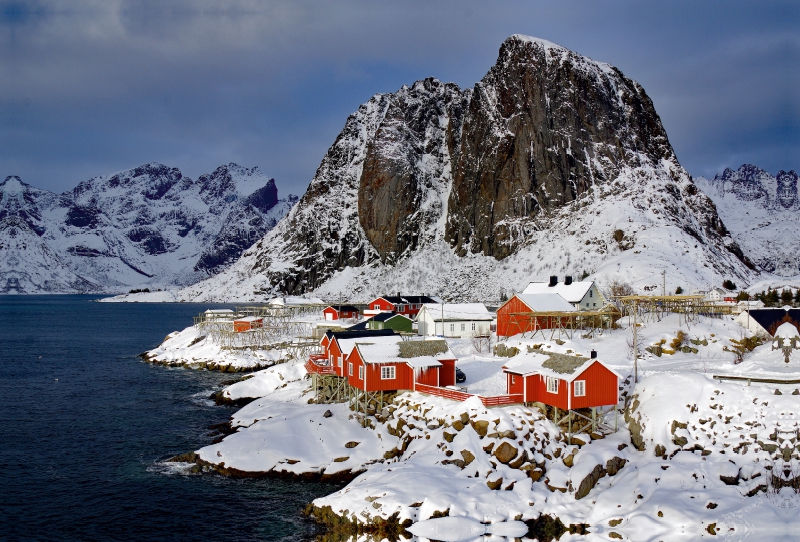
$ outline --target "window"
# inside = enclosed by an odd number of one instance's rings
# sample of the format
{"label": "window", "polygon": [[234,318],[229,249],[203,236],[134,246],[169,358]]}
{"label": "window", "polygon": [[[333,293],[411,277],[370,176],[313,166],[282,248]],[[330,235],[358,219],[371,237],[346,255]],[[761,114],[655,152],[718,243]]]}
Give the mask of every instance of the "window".
{"label": "window", "polygon": [[574,383],[574,397],[582,397],[586,395],[585,387],[585,380],[576,380]]}
{"label": "window", "polygon": [[512,385],[515,384],[515,375],[511,375],[511,383]]}
{"label": "window", "polygon": [[589,295],[590,298],[593,297],[593,290],[591,289],[590,288]]}
{"label": "window", "polygon": [[360,364],[359,369],[358,376],[359,380],[363,380],[364,378],[364,366]]}
{"label": "window", "polygon": [[465,323],[461,323],[460,327],[462,332],[465,331],[466,324]]}
{"label": "window", "polygon": [[550,377],[546,377],[547,392],[552,393],[558,393],[558,382],[559,382],[557,378]]}
{"label": "window", "polygon": [[476,323],[474,322],[472,322],[471,327],[472,331],[475,331],[476,329]]}
{"label": "window", "polygon": [[393,366],[385,366],[381,368],[381,380],[393,379],[397,378],[396,377],[396,368]]}
{"label": "window", "polygon": [[377,303],[376,302],[373,306],[374,311],[375,310],[379,310],[380,309],[380,305]]}
{"label": "window", "polygon": [[455,330],[455,326],[454,324],[450,324],[450,331],[452,334]]}
{"label": "window", "polygon": [[349,365],[348,370],[348,374],[349,376],[353,376],[353,363],[351,362],[347,365]]}

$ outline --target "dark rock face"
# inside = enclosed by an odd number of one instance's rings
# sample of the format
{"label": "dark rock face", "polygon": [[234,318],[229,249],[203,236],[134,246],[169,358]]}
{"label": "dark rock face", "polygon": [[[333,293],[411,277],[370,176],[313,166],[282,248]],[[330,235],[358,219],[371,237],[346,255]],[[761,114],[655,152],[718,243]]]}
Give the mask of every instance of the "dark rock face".
{"label": "dark rock face", "polygon": [[502,45],[497,63],[475,88],[464,125],[461,151],[453,173],[453,185],[448,206],[446,237],[459,252],[480,252],[501,259],[512,253],[527,233],[528,219],[573,201],[596,184],[615,178],[623,166],[639,166],[643,156],[652,161],[675,156],[651,101],[640,86],[610,66],[601,70],[576,53],[535,40],[512,36]]}
{"label": "dark rock face", "polygon": [[347,119],[345,126],[324,157],[304,196],[286,219],[245,255],[246,274],[263,276],[259,290],[299,294],[315,288],[346,267],[394,265],[432,240],[446,240],[457,255],[482,254],[503,260],[531,241],[536,232],[550,227],[548,219],[590,192],[617,195],[629,204],[638,192],[647,188],[647,205],[656,205],[666,219],[702,243],[713,244],[722,257],[744,258],[738,246],[730,239],[712,201],[699,191],[678,163],[653,104],[640,85],[607,64],[600,64],[547,41],[515,35],[503,42],[497,63],[473,89],[463,89],[428,78],[391,94],[377,94]]}
{"label": "dark rock face", "polygon": [[408,251],[416,249],[427,228],[441,213],[441,205],[427,209],[424,200],[439,182],[443,173],[442,166],[450,161],[451,154],[458,145],[466,103],[459,88],[452,84],[444,84],[431,78],[416,84],[410,89],[390,97],[381,124],[368,146],[358,190],[358,206],[359,220],[367,238],[384,262],[392,263]]}
{"label": "dark rock face", "polygon": [[788,172],[780,171],[776,178],[777,183],[776,198],[778,204],[785,209],[790,209],[797,205],[798,200],[797,193],[797,188],[798,178],[797,174],[793,171]]}

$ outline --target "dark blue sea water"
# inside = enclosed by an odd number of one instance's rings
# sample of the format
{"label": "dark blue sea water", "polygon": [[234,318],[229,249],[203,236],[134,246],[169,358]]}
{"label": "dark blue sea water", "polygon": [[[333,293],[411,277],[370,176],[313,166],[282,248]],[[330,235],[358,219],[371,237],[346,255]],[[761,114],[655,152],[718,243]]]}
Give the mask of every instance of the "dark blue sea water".
{"label": "dark blue sea water", "polygon": [[234,410],[216,405],[206,399],[220,382],[232,376],[213,372],[166,368],[143,363],[137,355],[157,345],[169,332],[191,325],[191,316],[210,306],[187,304],[113,304],[92,302],[94,296],[0,296],[0,435],[0,540],[302,540],[314,537],[314,526],[299,514],[311,499],[338,489],[328,484],[271,480],[235,480],[212,475],[189,475],[177,473],[162,461],[174,455],[196,449],[210,442],[209,425],[226,421]]}

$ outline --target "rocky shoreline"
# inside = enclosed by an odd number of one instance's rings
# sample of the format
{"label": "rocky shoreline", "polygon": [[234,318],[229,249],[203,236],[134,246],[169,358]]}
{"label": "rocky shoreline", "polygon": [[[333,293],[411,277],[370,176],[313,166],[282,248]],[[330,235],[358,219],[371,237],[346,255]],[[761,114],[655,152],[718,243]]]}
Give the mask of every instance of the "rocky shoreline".
{"label": "rocky shoreline", "polygon": [[230,362],[218,361],[188,360],[167,360],[158,358],[158,356],[149,352],[145,352],[138,356],[148,363],[170,367],[184,367],[194,369],[224,372],[231,373],[249,373],[254,372],[268,368],[280,363],[285,362],[285,360],[271,361],[268,363],[257,363],[247,366],[241,366]]}

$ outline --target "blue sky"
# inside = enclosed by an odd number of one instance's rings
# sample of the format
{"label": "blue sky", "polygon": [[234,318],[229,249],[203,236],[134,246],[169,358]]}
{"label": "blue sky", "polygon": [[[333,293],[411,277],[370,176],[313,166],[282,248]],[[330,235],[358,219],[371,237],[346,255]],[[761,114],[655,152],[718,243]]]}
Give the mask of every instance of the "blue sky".
{"label": "blue sky", "polygon": [[0,2],[0,179],[13,174],[32,185],[60,192],[83,180],[154,161],[177,167],[193,179],[227,162],[256,167],[276,179],[280,192],[302,194],[349,114],[376,93],[389,92],[429,76],[470,88],[489,70],[504,39],[515,32],[548,39],[590,57],[617,66],[627,76],[640,82],[653,100],[682,165],[693,175],[708,175],[749,162],[772,172],[800,168],[800,2],[673,1],[406,1],[362,0],[273,2],[240,0],[149,1],[99,0]]}

